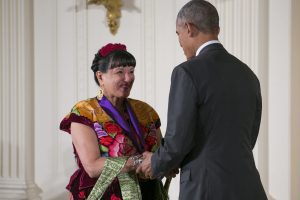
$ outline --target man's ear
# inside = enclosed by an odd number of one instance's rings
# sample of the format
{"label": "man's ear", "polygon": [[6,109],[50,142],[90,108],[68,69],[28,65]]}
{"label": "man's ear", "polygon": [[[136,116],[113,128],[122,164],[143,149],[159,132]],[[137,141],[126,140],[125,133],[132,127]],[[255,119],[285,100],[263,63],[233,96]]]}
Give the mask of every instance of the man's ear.
{"label": "man's ear", "polygon": [[189,37],[196,37],[194,36],[198,35],[199,31],[195,25],[191,23],[186,23],[188,33]]}

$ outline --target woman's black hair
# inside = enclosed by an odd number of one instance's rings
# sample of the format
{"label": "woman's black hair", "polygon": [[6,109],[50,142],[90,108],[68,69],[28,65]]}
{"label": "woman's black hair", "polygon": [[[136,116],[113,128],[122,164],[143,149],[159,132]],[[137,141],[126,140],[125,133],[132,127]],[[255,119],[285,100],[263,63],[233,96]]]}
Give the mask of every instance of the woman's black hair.
{"label": "woman's black hair", "polygon": [[130,66],[135,67],[136,65],[136,61],[133,55],[130,53],[126,51],[122,50],[117,50],[108,54],[107,56],[103,57],[101,56],[99,52],[96,54],[91,67],[94,73],[94,78],[97,85],[99,85],[98,78],[97,80],[96,72],[99,71],[103,73],[106,73],[108,69],[112,69],[118,67],[123,67]]}

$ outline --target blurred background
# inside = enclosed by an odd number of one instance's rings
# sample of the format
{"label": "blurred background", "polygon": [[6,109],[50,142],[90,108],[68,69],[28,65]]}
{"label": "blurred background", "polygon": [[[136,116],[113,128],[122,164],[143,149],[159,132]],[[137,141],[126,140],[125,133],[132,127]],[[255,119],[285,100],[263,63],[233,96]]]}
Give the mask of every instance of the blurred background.
{"label": "blurred background", "polygon": [[[186,60],[175,35],[175,23],[177,12],[188,0],[122,0],[120,25],[115,36],[111,33],[106,20],[106,8],[102,5],[87,5],[86,0],[0,0],[0,124],[0,199],[24,199],[63,200],[69,199],[66,187],[70,176],[76,168],[70,136],[59,130],[59,123],[77,101],[96,96],[97,90],[90,67],[96,51],[107,43],[124,43],[137,60],[136,79],[130,97],[146,101],[156,109],[161,118],[163,134],[166,128],[168,96],[172,68]],[[260,79],[263,98],[263,114],[259,137],[254,152],[256,162],[265,189],[270,199],[283,200],[300,200],[300,194],[300,62],[300,0],[209,0],[218,9],[220,17],[220,41],[228,51],[249,65]],[[171,200],[178,199],[179,185],[179,176],[172,181],[169,193]]]}

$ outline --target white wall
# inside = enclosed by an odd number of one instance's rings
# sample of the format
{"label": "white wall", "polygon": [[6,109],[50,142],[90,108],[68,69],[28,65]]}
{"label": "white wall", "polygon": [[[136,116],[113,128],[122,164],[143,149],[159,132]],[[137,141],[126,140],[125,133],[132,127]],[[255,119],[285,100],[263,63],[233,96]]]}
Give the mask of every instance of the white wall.
{"label": "white wall", "polygon": [[[75,167],[70,137],[58,129],[60,121],[76,101],[97,95],[97,89],[90,66],[95,53],[100,47],[109,42],[121,42],[126,44],[128,49],[137,58],[136,80],[130,97],[147,101],[157,110],[161,118],[163,133],[166,127],[167,103],[172,68],[185,60],[183,53],[178,43],[175,31],[175,20],[178,11],[187,0],[124,0],[120,28],[115,36],[111,35],[105,21],[105,9],[101,6],[86,6],[85,0],[0,0],[1,17],[0,22],[1,99],[0,130],[0,199],[6,194],[7,199],[23,199],[14,195],[21,181],[34,181],[42,190],[41,199],[68,199],[68,194],[64,188]],[[299,66],[300,62],[298,54],[300,43],[299,36],[299,2],[295,0],[262,1],[256,0],[247,1],[233,0],[210,0],[219,9],[221,30],[220,40],[229,51],[248,64],[260,78],[263,97],[263,115],[259,138],[254,152],[257,165],[265,188],[270,199],[283,200],[300,200],[300,160],[297,154],[300,149],[299,122],[300,112],[299,108],[300,96],[299,85],[300,75]],[[10,112],[23,114],[24,101],[15,99],[15,94],[19,97],[25,94],[28,103],[25,111],[32,114],[21,117],[22,121],[16,121],[16,128],[11,128],[13,116]],[[15,172],[20,166],[15,158],[20,158],[27,170],[18,182],[14,182],[16,176],[8,171]],[[177,177],[172,183],[170,190],[171,199],[177,199],[179,182]],[[21,150],[36,151],[27,158],[14,155],[23,144],[27,145]],[[30,60],[24,65],[20,65],[25,58],[12,55],[25,55]],[[14,73],[18,74],[20,84],[14,83]],[[27,192],[33,187],[25,184],[22,191]],[[25,124],[29,124],[25,131],[20,131]],[[19,108],[8,102],[18,102]],[[21,139],[16,143],[11,135]],[[17,30],[25,30],[25,40],[23,32]],[[27,199],[35,199],[29,195]]]}
{"label": "white wall", "polygon": [[300,140],[299,135],[300,131],[299,120],[299,111],[300,107],[299,94],[299,85],[300,75],[299,66],[300,62],[299,57],[299,8],[300,6],[299,1],[289,1],[279,0],[277,1],[270,1],[269,6],[269,71],[269,141],[269,161],[270,165],[269,170],[269,191],[275,199],[300,199],[300,194],[299,153],[300,149],[299,145]]}
{"label": "white wall", "polygon": [[[270,153],[269,158],[269,162],[278,165],[270,165],[269,171],[270,181],[272,183],[269,188],[275,199],[290,199],[290,192],[289,188],[291,187],[290,178],[290,171],[291,167],[290,156],[290,145],[291,139],[288,134],[291,132],[290,126],[291,114],[290,104],[291,92],[291,87],[290,83],[291,77],[291,61],[290,57],[291,51],[291,37],[285,37],[291,34],[290,12],[291,6],[291,1],[286,1],[280,0],[270,2],[270,10],[269,17],[270,21],[269,28],[270,32],[269,43],[269,99],[273,101],[269,101],[269,123],[273,125],[269,127],[270,134],[269,137],[269,149]],[[280,10],[282,14],[277,13]],[[276,162],[277,160],[281,160],[281,162]],[[281,173],[277,173],[279,169]]]}

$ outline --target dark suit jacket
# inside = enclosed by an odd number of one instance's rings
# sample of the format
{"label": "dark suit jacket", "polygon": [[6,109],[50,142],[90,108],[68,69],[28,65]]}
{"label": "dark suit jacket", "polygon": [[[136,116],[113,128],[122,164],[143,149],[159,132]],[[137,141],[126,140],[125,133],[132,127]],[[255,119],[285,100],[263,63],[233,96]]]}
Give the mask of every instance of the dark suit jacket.
{"label": "dark suit jacket", "polygon": [[259,80],[248,66],[227,52],[221,44],[212,44],[205,47],[196,57],[181,64],[173,70],[169,97],[168,118],[164,143],[152,157],[152,168],[155,176],[159,177],[165,175],[171,168],[181,167],[180,178],[180,190],[179,199],[184,200],[262,200],[267,199],[254,160],[252,151],[256,142],[259,130],[262,106]]}

